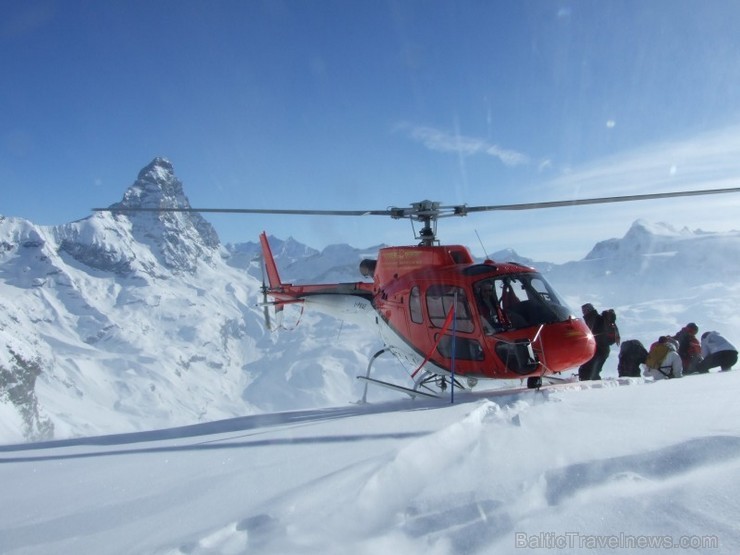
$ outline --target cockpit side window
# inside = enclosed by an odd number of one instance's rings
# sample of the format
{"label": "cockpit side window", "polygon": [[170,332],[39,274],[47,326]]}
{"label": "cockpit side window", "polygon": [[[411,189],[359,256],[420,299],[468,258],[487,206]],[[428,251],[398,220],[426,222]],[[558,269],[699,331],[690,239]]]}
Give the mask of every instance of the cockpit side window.
{"label": "cockpit side window", "polygon": [[426,297],[427,309],[431,324],[435,327],[442,328],[449,312],[455,305],[455,329],[460,332],[469,333],[473,331],[474,327],[465,290],[457,286],[434,285],[427,290]]}
{"label": "cockpit side window", "polygon": [[526,273],[486,279],[477,283],[474,289],[483,327],[487,334],[497,333],[508,329],[516,329],[565,320],[571,315],[568,309],[561,301],[555,292],[540,274]]}
{"label": "cockpit side window", "polygon": [[423,322],[421,299],[421,295],[418,286],[414,286],[411,290],[409,298],[409,309],[410,315],[412,322],[419,324]]}

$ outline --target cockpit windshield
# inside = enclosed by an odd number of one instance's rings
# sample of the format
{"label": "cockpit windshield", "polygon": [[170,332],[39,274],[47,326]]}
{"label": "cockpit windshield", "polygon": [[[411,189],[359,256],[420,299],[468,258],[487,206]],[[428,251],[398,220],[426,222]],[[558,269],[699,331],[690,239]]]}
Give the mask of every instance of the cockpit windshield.
{"label": "cockpit windshield", "polygon": [[545,324],[565,321],[571,316],[571,312],[547,281],[539,273],[521,273],[481,280],[475,284],[474,290],[483,328],[488,335],[512,329],[518,329]]}

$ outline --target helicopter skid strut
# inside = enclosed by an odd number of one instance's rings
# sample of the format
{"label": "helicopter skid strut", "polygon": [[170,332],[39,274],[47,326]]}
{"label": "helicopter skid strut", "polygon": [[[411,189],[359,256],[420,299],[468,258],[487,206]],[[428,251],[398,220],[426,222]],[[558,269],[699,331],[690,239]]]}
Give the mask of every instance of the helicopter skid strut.
{"label": "helicopter skid strut", "polygon": [[[417,396],[422,396],[430,398],[439,398],[439,396],[433,393],[430,393],[402,386],[388,382],[364,376],[357,376],[357,378],[366,382],[366,384],[372,384],[377,385],[408,394],[411,398],[415,398]],[[364,394],[362,403],[366,403],[366,396]]]}
{"label": "helicopter skid strut", "polygon": [[[365,385],[363,396],[359,403],[363,404],[367,403],[367,389],[369,384],[373,384],[400,392],[409,395],[412,399],[418,396],[437,399],[441,397],[428,384],[435,384],[443,393],[448,388],[448,377],[424,370],[422,374],[414,380],[414,387],[412,388],[381,380],[370,377],[372,366],[379,356],[387,352],[392,352],[392,349],[386,347],[376,352],[370,359],[365,376],[357,376],[357,379],[364,381]],[[449,382],[455,387],[461,390],[467,389],[455,379],[450,379]],[[421,391],[421,387],[427,390],[428,391]]]}

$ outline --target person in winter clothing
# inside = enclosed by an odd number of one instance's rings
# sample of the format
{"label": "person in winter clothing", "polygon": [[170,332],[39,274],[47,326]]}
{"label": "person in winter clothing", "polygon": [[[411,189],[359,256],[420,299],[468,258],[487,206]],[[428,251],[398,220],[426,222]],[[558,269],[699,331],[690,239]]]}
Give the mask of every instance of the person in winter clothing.
{"label": "person in winter clothing", "polygon": [[738,357],[738,351],[733,345],[716,331],[709,331],[701,335],[701,355],[703,359],[698,366],[698,371],[704,373],[708,372],[710,368],[720,367],[722,372],[731,370],[733,365],[737,363]]}
{"label": "person in winter clothing", "polygon": [[640,365],[644,363],[647,357],[648,352],[640,341],[636,339],[632,339],[622,342],[619,353],[618,372],[619,377],[640,377],[641,373]]}
{"label": "person in winter clothing", "polygon": [[673,338],[678,341],[678,353],[681,357],[684,373],[687,374],[696,373],[698,370],[698,366],[701,361],[701,345],[696,336],[699,330],[697,325],[692,322],[683,327]]}
{"label": "person in winter clothing", "polygon": [[487,280],[478,287],[477,292],[478,308],[480,313],[482,326],[486,335],[492,335],[498,331],[502,331],[504,328],[501,322],[500,313],[498,309],[498,303],[494,291],[494,286],[492,280]]}
{"label": "person in winter clothing", "polygon": [[581,306],[584,320],[591,331],[596,342],[596,349],[593,357],[579,368],[579,381],[592,380],[600,380],[600,373],[610,353],[610,345],[609,340],[606,334],[604,316],[597,311],[590,302]]}
{"label": "person in winter clothing", "polygon": [[[651,353],[648,354],[644,376],[653,378],[657,381],[658,380],[674,378],[681,378],[683,374],[683,368],[681,358],[677,351],[678,347],[678,342],[674,339],[663,335],[651,348]],[[656,359],[654,355],[659,349],[667,354]]]}

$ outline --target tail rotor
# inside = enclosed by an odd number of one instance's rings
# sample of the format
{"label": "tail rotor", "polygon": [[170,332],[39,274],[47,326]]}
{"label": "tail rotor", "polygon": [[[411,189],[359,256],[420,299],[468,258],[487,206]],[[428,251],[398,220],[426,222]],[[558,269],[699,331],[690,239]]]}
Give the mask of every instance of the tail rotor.
{"label": "tail rotor", "polygon": [[266,274],[264,256],[258,256],[260,263],[262,278],[262,284],[261,288],[262,294],[262,303],[265,326],[268,331],[273,331],[269,308],[272,303],[268,299],[268,287],[266,281]]}

